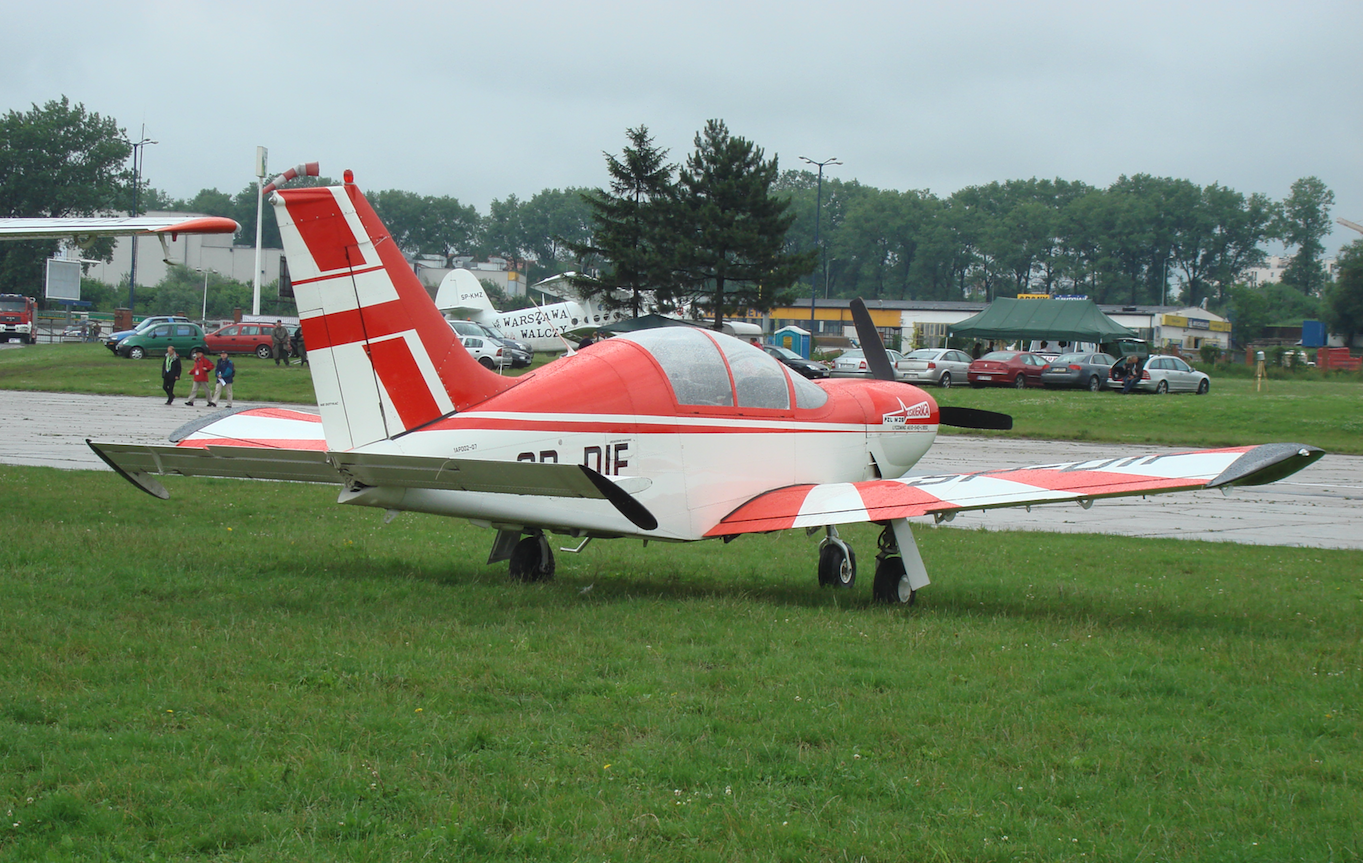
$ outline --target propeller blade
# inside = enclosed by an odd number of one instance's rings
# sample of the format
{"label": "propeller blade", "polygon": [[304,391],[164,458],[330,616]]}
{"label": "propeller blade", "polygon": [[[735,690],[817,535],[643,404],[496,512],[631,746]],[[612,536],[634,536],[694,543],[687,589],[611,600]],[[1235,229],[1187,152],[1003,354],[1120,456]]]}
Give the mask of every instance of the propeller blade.
{"label": "propeller blade", "polygon": [[863,353],[873,378],[888,381],[896,381],[896,375],[885,348],[864,303],[859,297],[851,301],[850,308]]}
{"label": "propeller blade", "polygon": [[1013,420],[1010,415],[986,410],[961,407],[939,406],[939,420],[940,424],[961,428],[983,430],[1012,430]]}

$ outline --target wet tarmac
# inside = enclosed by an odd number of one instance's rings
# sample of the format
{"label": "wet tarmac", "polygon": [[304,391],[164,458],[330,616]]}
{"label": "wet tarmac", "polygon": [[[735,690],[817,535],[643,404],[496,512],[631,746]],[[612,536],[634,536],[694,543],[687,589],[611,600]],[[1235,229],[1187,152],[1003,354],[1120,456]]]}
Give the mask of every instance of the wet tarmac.
{"label": "wet tarmac", "polygon": [[[1209,491],[1096,501],[1089,511],[1072,504],[963,513],[944,527],[1098,533],[1327,548],[1363,549],[1363,456],[1326,455],[1320,461],[1283,481],[1265,486],[1235,489],[1228,495]],[[150,398],[0,391],[0,463],[74,469],[107,470],[107,466],[84,444],[86,439],[120,442],[163,443],[178,426],[215,411],[200,401],[195,407]],[[1174,448],[1144,447],[1135,450],[1118,445],[952,436],[942,436],[913,474],[930,474],[1178,451]],[[236,407],[266,406],[237,400]]]}

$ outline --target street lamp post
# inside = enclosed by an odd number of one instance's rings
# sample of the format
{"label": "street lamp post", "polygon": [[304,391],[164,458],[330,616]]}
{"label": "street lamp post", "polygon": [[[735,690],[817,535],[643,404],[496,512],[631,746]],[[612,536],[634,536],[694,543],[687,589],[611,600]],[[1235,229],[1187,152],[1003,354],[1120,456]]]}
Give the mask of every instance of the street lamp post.
{"label": "street lamp post", "polygon": [[197,271],[202,272],[204,277],[203,290],[203,303],[201,313],[201,323],[206,331],[206,301],[208,286],[208,278],[209,272],[208,268],[195,268]]}
{"label": "street lamp post", "polygon": [[[145,136],[145,125],[142,126],[141,139],[137,142],[130,142],[133,152],[134,185],[131,216],[135,218],[139,215],[138,201],[143,152],[142,148],[149,144],[159,143]],[[129,299],[129,310],[133,311],[135,307],[136,272],[138,240],[135,235],[131,240],[131,249]]]}
{"label": "street lamp post", "polygon": [[[820,256],[820,266],[822,271],[826,298],[828,293],[828,285],[826,263],[826,258],[820,240],[821,205],[822,189],[822,176],[824,167],[831,164],[843,164],[833,156],[823,161],[816,161],[800,155],[800,160],[818,167],[818,178],[816,204],[816,219],[815,244]],[[816,313],[815,308],[817,293],[816,287],[811,285],[810,353],[813,353]]]}

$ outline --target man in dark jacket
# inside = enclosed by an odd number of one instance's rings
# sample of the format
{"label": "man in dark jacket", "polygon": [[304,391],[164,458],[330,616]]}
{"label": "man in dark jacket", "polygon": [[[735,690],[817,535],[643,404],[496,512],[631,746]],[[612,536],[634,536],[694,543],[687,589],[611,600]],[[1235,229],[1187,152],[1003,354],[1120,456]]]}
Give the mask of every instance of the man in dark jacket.
{"label": "man in dark jacket", "polygon": [[165,404],[170,405],[174,400],[174,388],[176,383],[181,375],[181,361],[172,345],[168,345],[163,365],[163,389],[167,397]]}
{"label": "man in dark jacket", "polygon": [[229,408],[233,407],[233,384],[235,372],[235,367],[226,350],[220,352],[220,357],[215,367],[216,383],[212,400],[207,403],[211,407],[216,407],[218,400],[224,389],[226,390]]}
{"label": "man in dark jacket", "polygon": [[289,363],[289,334],[281,319],[277,320],[272,330],[272,339],[273,355],[277,366],[282,362],[286,367]]}

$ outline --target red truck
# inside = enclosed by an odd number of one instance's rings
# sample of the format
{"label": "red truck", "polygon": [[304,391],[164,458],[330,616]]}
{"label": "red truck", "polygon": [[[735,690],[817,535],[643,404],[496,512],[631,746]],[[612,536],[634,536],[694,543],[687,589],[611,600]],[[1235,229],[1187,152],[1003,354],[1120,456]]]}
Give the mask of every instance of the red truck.
{"label": "red truck", "polygon": [[15,294],[0,294],[0,341],[8,341],[17,336],[24,344],[33,344],[36,336],[35,315],[35,301],[27,296]]}

